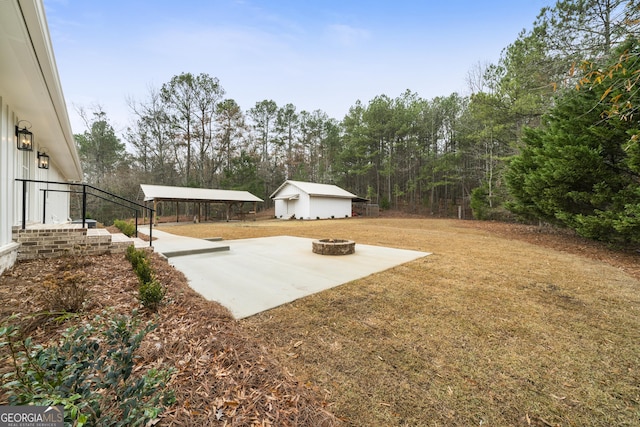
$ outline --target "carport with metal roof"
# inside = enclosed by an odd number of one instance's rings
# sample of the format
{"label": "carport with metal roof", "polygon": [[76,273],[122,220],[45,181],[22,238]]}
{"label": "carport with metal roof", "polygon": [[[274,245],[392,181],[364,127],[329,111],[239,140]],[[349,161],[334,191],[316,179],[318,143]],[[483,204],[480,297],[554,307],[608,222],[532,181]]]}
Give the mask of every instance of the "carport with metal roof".
{"label": "carport with metal roof", "polygon": [[153,207],[156,214],[153,222],[157,225],[157,213],[158,203],[167,202],[176,203],[177,223],[179,219],[179,203],[192,203],[197,204],[197,221],[200,222],[202,213],[202,204],[224,204],[226,207],[226,219],[228,222],[231,218],[232,207],[238,206],[242,209],[245,203],[253,203],[253,208],[250,212],[257,213],[257,203],[263,200],[247,191],[197,188],[140,184],[140,187],[144,195],[144,202],[153,202]]}

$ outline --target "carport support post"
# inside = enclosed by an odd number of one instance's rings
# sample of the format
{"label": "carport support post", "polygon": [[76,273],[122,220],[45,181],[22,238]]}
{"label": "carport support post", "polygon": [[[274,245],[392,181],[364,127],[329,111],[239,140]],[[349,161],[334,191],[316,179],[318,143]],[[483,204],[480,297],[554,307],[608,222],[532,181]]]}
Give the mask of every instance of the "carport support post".
{"label": "carport support post", "polygon": [[150,218],[150,224],[153,223],[156,227],[157,225],[157,214],[158,210],[157,207],[157,202],[155,198],[153,201],[154,210],[153,214],[153,218]]}
{"label": "carport support post", "polygon": [[176,201],[176,222],[179,222],[179,202]]}

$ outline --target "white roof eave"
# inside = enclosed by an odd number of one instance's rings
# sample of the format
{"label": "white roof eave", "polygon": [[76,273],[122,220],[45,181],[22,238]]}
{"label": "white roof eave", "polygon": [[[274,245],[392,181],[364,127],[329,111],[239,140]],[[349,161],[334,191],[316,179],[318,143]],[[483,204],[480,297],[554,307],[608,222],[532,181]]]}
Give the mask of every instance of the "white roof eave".
{"label": "white roof eave", "polygon": [[43,3],[39,0],[0,0],[0,74],[3,78],[0,84],[0,92],[4,98],[3,102],[10,106],[15,113],[17,120],[25,120],[32,124],[29,131],[33,132],[36,149],[45,151],[49,154],[52,163],[68,181],[82,182],[83,173],[70,124],[50,38]]}

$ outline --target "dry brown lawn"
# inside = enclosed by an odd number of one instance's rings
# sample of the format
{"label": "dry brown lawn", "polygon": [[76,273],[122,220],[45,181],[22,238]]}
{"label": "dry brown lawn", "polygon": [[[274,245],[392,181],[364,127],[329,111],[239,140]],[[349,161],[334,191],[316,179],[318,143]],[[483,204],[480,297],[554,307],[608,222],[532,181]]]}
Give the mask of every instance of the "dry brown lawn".
{"label": "dry brown lawn", "polygon": [[621,253],[569,236],[526,227],[452,220],[381,218],[316,221],[266,221],[185,225],[162,228],[169,232],[197,237],[222,237],[227,240],[277,235],[323,238],[349,238],[359,243],[433,252],[430,256],[300,300],[242,321],[244,328],[267,347],[281,365],[310,386],[322,390],[332,412],[350,426],[640,426],[640,274],[638,253]]}

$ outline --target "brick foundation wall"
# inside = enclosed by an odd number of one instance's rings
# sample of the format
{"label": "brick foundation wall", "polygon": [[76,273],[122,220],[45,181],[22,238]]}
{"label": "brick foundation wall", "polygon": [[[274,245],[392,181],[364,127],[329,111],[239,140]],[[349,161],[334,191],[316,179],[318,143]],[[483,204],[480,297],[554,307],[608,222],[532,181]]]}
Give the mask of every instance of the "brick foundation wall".
{"label": "brick foundation wall", "polygon": [[109,253],[124,253],[130,244],[125,242],[112,243],[111,235],[87,235],[87,229],[79,228],[23,229],[14,226],[13,233],[13,240],[21,245],[17,256],[17,260],[25,260],[41,258],[52,258],[70,255],[76,256],[97,255]]}

